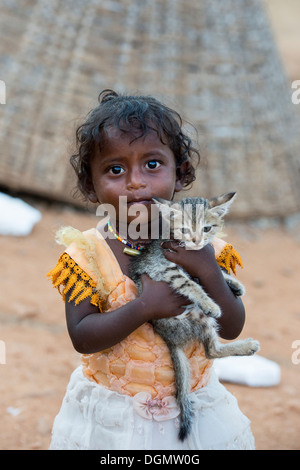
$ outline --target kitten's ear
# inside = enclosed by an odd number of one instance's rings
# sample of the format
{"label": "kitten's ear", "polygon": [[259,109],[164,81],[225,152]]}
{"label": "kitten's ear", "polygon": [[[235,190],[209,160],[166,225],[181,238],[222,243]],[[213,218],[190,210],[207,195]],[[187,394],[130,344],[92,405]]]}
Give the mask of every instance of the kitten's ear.
{"label": "kitten's ear", "polygon": [[158,208],[163,218],[169,217],[170,211],[170,206],[171,202],[162,198],[152,198],[155,204]]}
{"label": "kitten's ear", "polygon": [[171,201],[161,198],[156,197],[151,199],[155,202],[156,205],[160,207],[160,205],[164,205],[169,206],[171,205]]}
{"label": "kitten's ear", "polygon": [[211,209],[211,212],[215,213],[217,216],[222,217],[228,212],[230,206],[234,200],[236,196],[236,192],[230,192],[232,193],[228,193],[221,195],[221,196],[209,199],[209,205]]}

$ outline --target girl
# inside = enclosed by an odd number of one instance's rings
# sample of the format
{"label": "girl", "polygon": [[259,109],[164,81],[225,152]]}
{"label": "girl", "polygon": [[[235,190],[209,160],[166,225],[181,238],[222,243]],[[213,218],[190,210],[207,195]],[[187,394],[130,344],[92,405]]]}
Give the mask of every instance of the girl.
{"label": "girl", "polygon": [[[131,215],[133,207],[145,215],[140,224],[150,226],[152,197],[170,199],[195,179],[195,170],[191,160],[199,155],[182,128],[182,121],[179,115],[152,97],[119,95],[111,90],[104,90],[99,97],[99,104],[88,116],[86,121],[77,131],[78,153],[70,158],[77,175],[79,188],[91,202],[114,206],[116,216],[115,225],[104,222],[97,227],[82,233],[70,227],[60,229],[57,240],[67,247],[55,267],[49,274],[55,287],[60,288],[65,304],[68,331],[75,349],[82,354],[82,365],[73,372],[61,409],[54,422],[51,449],[254,449],[254,441],[248,420],[241,412],[234,397],[219,383],[213,370],[212,361],[206,359],[201,345],[191,344],[185,351],[191,367],[191,385],[195,414],[192,432],[184,442],[178,439],[178,411],[174,394],[174,375],[168,348],[149,323],[150,319],[175,316],[182,313],[188,301],[174,293],[166,283],[154,281],[144,275],[142,294],[137,296],[137,287],[129,277],[128,270],[131,257],[149,243],[149,235],[135,240],[122,238],[121,233],[127,234],[126,227],[136,219]],[[235,339],[243,329],[245,315],[241,300],[234,295],[223,279],[220,267],[235,270],[236,263],[242,263],[232,246],[216,238],[213,246],[209,245],[198,251],[188,251],[171,241],[165,243],[165,257],[180,265],[192,276],[196,277],[211,298],[221,307],[222,313],[219,323],[221,338]],[[126,204],[120,205],[120,196],[126,197]]]}

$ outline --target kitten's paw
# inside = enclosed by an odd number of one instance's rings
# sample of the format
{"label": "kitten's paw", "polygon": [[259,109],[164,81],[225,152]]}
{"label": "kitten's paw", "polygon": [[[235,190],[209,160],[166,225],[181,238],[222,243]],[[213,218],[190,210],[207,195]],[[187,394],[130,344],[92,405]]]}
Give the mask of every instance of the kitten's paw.
{"label": "kitten's paw", "polygon": [[226,273],[223,272],[224,279],[225,279],[228,285],[236,296],[244,296],[245,294],[245,288],[241,282],[234,278],[230,275]]}
{"label": "kitten's paw", "polygon": [[252,355],[260,350],[260,343],[257,341],[251,338],[248,338],[246,341],[247,351],[247,355]]}
{"label": "kitten's paw", "polygon": [[210,316],[214,318],[219,318],[221,315],[221,310],[218,305],[212,302],[210,304],[205,306],[205,307],[202,306],[203,313],[208,316]]}

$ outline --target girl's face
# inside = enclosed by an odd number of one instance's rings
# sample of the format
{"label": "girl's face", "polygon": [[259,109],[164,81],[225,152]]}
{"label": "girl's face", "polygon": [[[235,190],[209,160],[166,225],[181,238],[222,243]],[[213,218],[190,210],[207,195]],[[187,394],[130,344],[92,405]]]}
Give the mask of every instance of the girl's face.
{"label": "girl's face", "polygon": [[[94,156],[91,162],[91,169],[93,189],[89,197],[92,202],[98,202],[102,204],[110,204],[114,206],[116,213],[116,219],[119,223],[120,209],[128,224],[136,217],[127,213],[132,206],[131,214],[143,206],[147,208],[147,223],[150,219],[150,208],[153,203],[152,198],[157,197],[171,200],[175,192],[180,191],[183,186],[181,181],[176,177],[176,166],[174,154],[169,147],[161,142],[155,131],[150,131],[146,136],[132,140],[137,136],[133,133],[127,134],[113,127],[106,129],[105,145],[99,153]],[[127,204],[120,207],[119,196],[126,196]]]}

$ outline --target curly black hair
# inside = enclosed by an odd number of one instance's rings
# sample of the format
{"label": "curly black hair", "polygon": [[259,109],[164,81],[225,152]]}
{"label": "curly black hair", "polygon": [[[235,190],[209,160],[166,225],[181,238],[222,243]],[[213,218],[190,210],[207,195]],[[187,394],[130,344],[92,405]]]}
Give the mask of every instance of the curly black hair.
{"label": "curly black hair", "polygon": [[[77,152],[71,156],[70,161],[77,175],[77,187],[86,199],[92,188],[92,178],[90,165],[91,159],[97,150],[101,152],[101,148],[104,143],[104,131],[109,127],[115,127],[126,133],[134,132],[135,137],[138,129],[138,136],[133,139],[143,137],[150,131],[156,131],[162,143],[167,144],[175,156],[177,176],[181,179],[185,188],[195,180],[195,168],[192,162],[195,158],[199,163],[200,155],[197,149],[193,147],[191,138],[182,131],[183,121],[179,113],[164,105],[154,97],[146,96],[122,95],[110,89],[105,89],[99,95],[98,99],[99,105],[88,114],[85,122],[76,129],[76,146]],[[188,162],[184,173],[182,173],[181,166],[184,162]]]}

